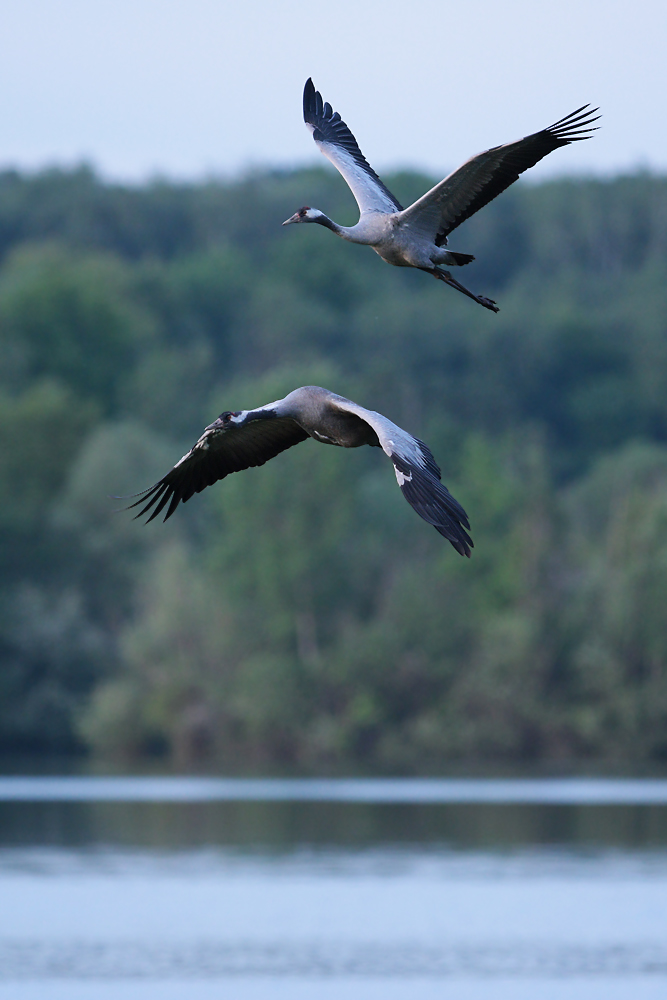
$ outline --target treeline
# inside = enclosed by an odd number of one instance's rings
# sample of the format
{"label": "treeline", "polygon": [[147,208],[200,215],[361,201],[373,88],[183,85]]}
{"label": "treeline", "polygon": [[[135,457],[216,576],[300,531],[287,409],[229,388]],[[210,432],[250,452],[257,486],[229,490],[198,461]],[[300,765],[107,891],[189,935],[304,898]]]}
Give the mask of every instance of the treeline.
{"label": "treeline", "polygon": [[[454,762],[591,762],[613,767],[657,765],[667,757],[667,192],[667,180],[649,175],[516,186],[456,232],[452,248],[477,254],[463,277],[470,288],[497,299],[502,311],[494,316],[424,275],[387,267],[369,249],[344,244],[317,226],[283,230],[279,224],[303,204],[315,205],[343,222],[354,221],[354,204],[339,177],[324,170],[253,174],[228,183],[109,185],[84,169],[0,176],[0,747],[5,751],[91,751],[110,757],[163,753],[185,764],[208,758],[227,768],[283,766],[435,771]],[[134,493],[164,474],[219,411],[254,406],[308,383],[325,385],[391,417],[430,443],[449,486],[470,514],[476,547],[471,561],[461,559],[400,497],[389,462],[375,451],[327,449],[310,442],[195,497],[168,522],[137,523],[109,496]],[[389,182],[404,204],[425,189],[430,179],[402,173]]]}

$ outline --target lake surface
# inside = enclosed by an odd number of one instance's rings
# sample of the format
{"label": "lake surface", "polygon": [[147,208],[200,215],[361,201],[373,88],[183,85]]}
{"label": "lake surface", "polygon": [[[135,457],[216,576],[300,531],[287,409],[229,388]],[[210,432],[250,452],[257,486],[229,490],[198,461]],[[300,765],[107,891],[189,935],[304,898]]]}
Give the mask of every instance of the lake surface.
{"label": "lake surface", "polygon": [[0,778],[0,1000],[157,1000],[231,998],[242,1000],[393,1000],[397,998],[492,1000],[652,1000],[667,996],[667,788],[665,782],[307,782],[217,782],[213,779]]}

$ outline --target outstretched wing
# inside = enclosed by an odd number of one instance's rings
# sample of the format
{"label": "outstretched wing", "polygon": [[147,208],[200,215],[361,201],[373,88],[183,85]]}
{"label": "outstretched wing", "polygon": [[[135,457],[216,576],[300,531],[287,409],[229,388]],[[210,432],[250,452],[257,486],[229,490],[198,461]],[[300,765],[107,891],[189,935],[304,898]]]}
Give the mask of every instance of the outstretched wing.
{"label": "outstretched wing", "polygon": [[551,126],[515,142],[495,147],[472,157],[402,213],[401,221],[424,237],[432,240],[440,247],[451,232],[515,182],[521,174],[555,149],[573,142],[591,138],[590,133],[598,129],[590,126],[601,116],[591,117],[598,109],[590,109],[588,104]]}
{"label": "outstretched wing", "polygon": [[158,515],[169,504],[164,520],[171,516],[180,502],[185,503],[190,497],[232,473],[260,466],[283,451],[307,438],[307,433],[291,418],[272,418],[264,411],[262,418],[251,420],[242,425],[216,426],[217,422],[207,429],[187,454],[183,456],[171,471],[153,486],[143,492],[139,499],[127,509],[143,505],[136,518],[151,511],[147,523]]}
{"label": "outstretched wing", "polygon": [[353,413],[365,420],[375,432],[383,450],[392,460],[398,484],[404,496],[417,513],[447,539],[460,554],[470,557],[473,542],[468,533],[470,526],[466,512],[441,481],[441,471],[428,446],[377,412],[368,410],[342,397],[335,397],[335,404],[342,410]]}
{"label": "outstretched wing", "polygon": [[364,157],[352,133],[339,114],[334,112],[330,104],[324,103],[309,77],[305,85],[303,97],[303,108],[304,120],[321,152],[331,161],[345,179],[357,202],[361,213],[374,211],[393,213],[402,211],[402,206],[383,183]]}
{"label": "outstretched wing", "polygon": [[429,469],[428,462],[434,458],[424,443],[414,439],[420,454],[415,460],[412,456],[407,457],[396,450],[390,456],[394,466],[397,481],[405,498],[422,518],[435,527],[438,532],[445,537],[460,554],[470,558],[473,542],[468,533],[470,526],[466,513],[439,478]]}

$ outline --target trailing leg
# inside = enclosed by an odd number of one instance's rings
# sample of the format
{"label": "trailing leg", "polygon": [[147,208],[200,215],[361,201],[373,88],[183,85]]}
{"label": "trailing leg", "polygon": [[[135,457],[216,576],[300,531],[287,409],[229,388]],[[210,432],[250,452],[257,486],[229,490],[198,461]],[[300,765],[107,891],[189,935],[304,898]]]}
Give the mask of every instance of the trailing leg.
{"label": "trailing leg", "polygon": [[499,308],[494,301],[486,297],[476,295],[463,286],[460,282],[453,278],[450,272],[442,270],[439,268],[434,268],[426,272],[431,274],[436,278],[442,281],[461,292],[489,310],[497,313]]}

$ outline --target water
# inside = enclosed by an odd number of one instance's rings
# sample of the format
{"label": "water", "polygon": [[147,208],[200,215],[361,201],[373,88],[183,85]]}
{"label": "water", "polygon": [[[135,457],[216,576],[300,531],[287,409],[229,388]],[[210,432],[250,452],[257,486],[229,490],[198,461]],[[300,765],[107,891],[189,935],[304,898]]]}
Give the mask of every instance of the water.
{"label": "water", "polygon": [[285,786],[252,786],[215,786],[165,784],[49,784],[17,786],[0,779],[0,1000],[156,1000],[232,998],[242,1000],[345,1000],[410,998],[466,1000],[611,1000],[667,997],[667,805],[657,789],[646,785],[587,786],[593,805],[586,804],[582,782],[554,799],[554,782],[509,788],[499,803],[498,784],[463,783],[424,798],[424,783],[405,782],[393,787],[355,784],[343,796],[341,786],[300,784],[285,793]]}
{"label": "water", "polygon": [[0,777],[0,801],[216,802],[221,801],[359,802],[374,804],[435,804],[456,803],[595,805],[667,805],[667,779],[603,779],[579,778],[557,779],[394,779],[384,778],[362,779],[320,779],[175,777],[79,776],[48,777],[15,775]]}

